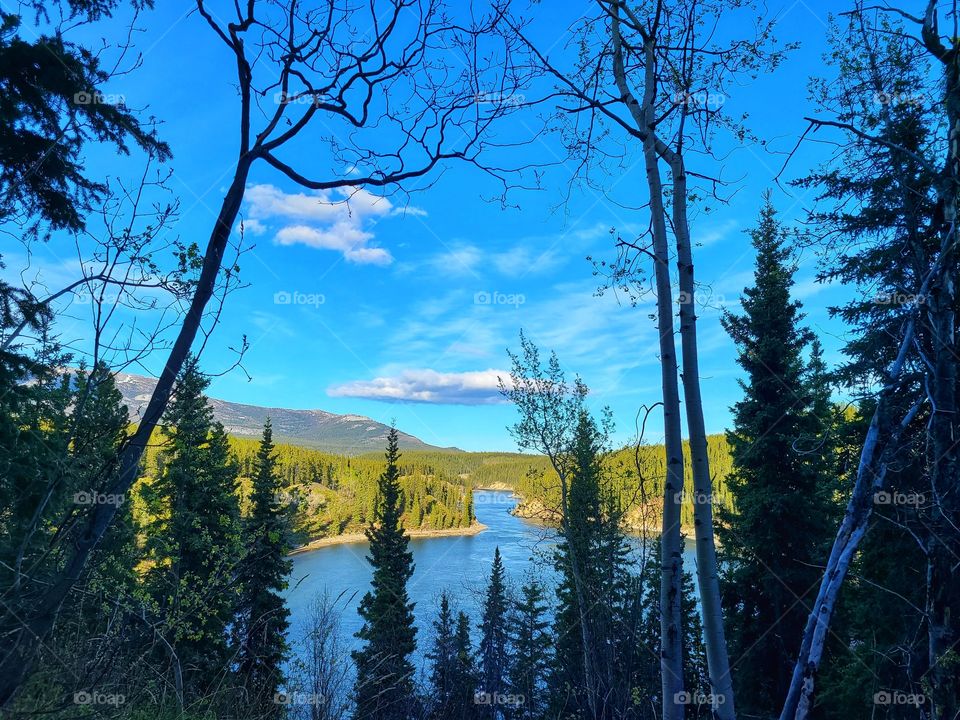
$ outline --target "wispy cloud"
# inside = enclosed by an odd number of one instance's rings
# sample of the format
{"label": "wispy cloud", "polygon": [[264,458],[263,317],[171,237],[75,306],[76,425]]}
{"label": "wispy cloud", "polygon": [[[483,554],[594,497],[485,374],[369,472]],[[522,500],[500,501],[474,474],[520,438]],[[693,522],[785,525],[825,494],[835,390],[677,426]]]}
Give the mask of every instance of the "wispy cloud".
{"label": "wispy cloud", "polygon": [[496,404],[505,402],[499,392],[498,377],[508,378],[510,374],[501,370],[489,369],[481,371],[450,373],[443,373],[430,369],[407,369],[394,376],[379,377],[366,381],[354,381],[332,387],[326,392],[333,397],[347,397],[402,402],[439,404],[478,405]]}
{"label": "wispy cloud", "polygon": [[277,244],[288,245],[300,244],[315,248],[338,251],[348,261],[360,264],[388,265],[394,260],[389,250],[372,245],[375,236],[372,229],[378,220],[394,214],[418,213],[417,209],[408,207],[396,209],[387,198],[375,195],[361,188],[345,188],[333,191],[286,193],[273,185],[261,184],[248,187],[245,196],[247,206],[245,226],[258,235],[275,226],[274,239]]}
{"label": "wispy cloud", "polygon": [[[425,264],[432,270],[455,276],[472,275],[477,277],[495,275],[510,279],[547,274],[570,262],[579,260],[578,253],[591,245],[594,241],[610,232],[609,226],[601,224],[595,224],[590,226],[574,228],[555,236],[536,236],[526,237],[497,248],[483,247],[473,243],[462,241],[447,244],[444,249],[427,258]],[[417,267],[410,267],[409,271],[418,271]]]}

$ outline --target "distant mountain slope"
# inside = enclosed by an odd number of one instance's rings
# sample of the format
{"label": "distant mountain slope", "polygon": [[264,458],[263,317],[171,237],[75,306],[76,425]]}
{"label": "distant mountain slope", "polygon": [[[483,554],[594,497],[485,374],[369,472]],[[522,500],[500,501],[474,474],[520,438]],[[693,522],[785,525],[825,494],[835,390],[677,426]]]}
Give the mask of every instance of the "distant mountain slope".
{"label": "distant mountain slope", "polygon": [[[340,415],[320,410],[300,410],[281,408],[271,408],[232,402],[211,398],[210,402],[216,419],[223,423],[228,433],[241,437],[259,437],[266,417],[272,418],[275,440],[332,452],[353,455],[385,449],[388,426],[361,415]],[[156,379],[125,373],[118,373],[116,378],[118,387],[122,393],[132,421],[138,420],[149,399],[155,385]],[[455,448],[440,448],[426,443],[411,434],[399,432],[400,448],[411,450],[458,450]]]}

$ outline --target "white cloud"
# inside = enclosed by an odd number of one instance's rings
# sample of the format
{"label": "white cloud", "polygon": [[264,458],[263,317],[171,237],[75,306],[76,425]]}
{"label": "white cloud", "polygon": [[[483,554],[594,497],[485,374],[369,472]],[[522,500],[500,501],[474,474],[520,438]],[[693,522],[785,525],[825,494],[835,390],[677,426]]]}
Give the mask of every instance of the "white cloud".
{"label": "white cloud", "polygon": [[389,401],[440,404],[478,405],[495,404],[505,402],[499,392],[498,377],[509,378],[509,373],[501,370],[489,369],[481,371],[450,373],[441,373],[431,369],[407,369],[393,376],[378,377],[368,381],[354,381],[331,387],[327,392],[331,397],[350,397]]}
{"label": "white cloud", "polygon": [[[569,229],[555,236],[543,235],[526,237],[499,248],[483,247],[467,242],[458,242],[446,245],[445,249],[427,258],[425,262],[428,267],[447,276],[472,275],[478,277],[494,274],[513,279],[552,272],[571,261],[582,260],[581,251],[593,246],[598,239],[609,235],[610,227],[599,223],[589,226]],[[418,268],[410,267],[411,272]]]}
{"label": "white cloud", "polygon": [[254,228],[265,228],[264,220],[278,220],[282,225],[275,235],[275,242],[281,245],[301,244],[319,249],[333,250],[341,253],[347,261],[362,264],[388,265],[394,260],[388,250],[370,245],[374,239],[372,228],[378,219],[394,214],[395,209],[388,199],[373,194],[361,188],[345,188],[334,191],[321,191],[286,193],[273,185],[261,184],[247,187],[245,199],[248,209],[247,227],[252,222]]}

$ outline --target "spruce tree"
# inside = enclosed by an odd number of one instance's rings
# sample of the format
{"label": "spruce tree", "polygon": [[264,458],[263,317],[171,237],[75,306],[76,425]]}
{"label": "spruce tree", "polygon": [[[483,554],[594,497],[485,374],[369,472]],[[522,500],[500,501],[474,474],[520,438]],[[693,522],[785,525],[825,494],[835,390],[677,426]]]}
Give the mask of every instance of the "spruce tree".
{"label": "spruce tree", "polygon": [[[897,456],[887,469],[884,486],[891,492],[929,494],[931,483],[930,460],[940,458],[930,437],[931,406],[923,398],[938,385],[926,363],[932,358],[938,332],[926,307],[917,313],[913,301],[929,302],[917,296],[942,244],[938,220],[944,217],[938,202],[938,148],[945,148],[942,95],[931,84],[942,82],[926,63],[924,46],[909,31],[909,25],[874,16],[869,8],[854,8],[833,39],[830,58],[845,74],[844,83],[817,82],[819,108],[882,139],[882,144],[849,135],[841,141],[832,160],[796,184],[816,191],[825,201],[810,219],[822,242],[821,280],[842,284],[852,298],[829,312],[849,327],[841,361],[832,376],[848,395],[867,398],[836,420],[838,487],[848,489],[875,405],[872,396],[898,352],[904,326],[912,316],[917,315],[915,347],[926,357],[910,356],[895,394],[886,400],[890,418],[902,418],[917,401],[922,409],[900,438]],[[929,634],[917,633],[917,627],[936,628],[926,605],[940,587],[960,588],[957,581],[944,586],[926,566],[933,557],[931,540],[957,536],[941,533],[927,516],[933,505],[874,506],[872,526],[860,544],[847,581],[830,627],[834,647],[828,645],[818,678],[818,702],[829,716],[869,719],[876,710],[862,700],[891,687],[927,695],[926,713],[932,713],[934,675],[951,664],[930,651]],[[955,488],[942,496],[958,496]]]}
{"label": "spruce tree", "polygon": [[733,430],[727,433],[734,467],[727,481],[736,509],[720,513],[723,521],[718,529],[725,564],[723,598],[728,625],[731,656],[740,658],[736,675],[741,713],[776,714],[786,695],[810,603],[816,593],[821,549],[829,531],[830,512],[817,457],[803,452],[822,429],[808,385],[803,353],[812,336],[802,325],[801,303],[791,300],[794,269],[785,241],[786,235],[767,196],[751,238],[757,253],[754,286],[744,290],[743,315],[726,314],[721,321],[737,345],[746,379],[740,382],[745,396],[733,407]]}
{"label": "spruce tree", "polygon": [[408,600],[407,583],[415,570],[412,555],[408,548],[409,539],[400,523],[404,505],[400,485],[398,435],[395,428],[390,429],[386,454],[386,468],[378,480],[378,498],[372,522],[366,533],[370,546],[369,561],[373,569],[372,586],[360,602],[359,613],[365,624],[357,634],[363,645],[351,654],[358,669],[354,693],[356,720],[407,720],[415,711],[413,668],[410,658],[415,649],[415,630],[413,614],[413,603]]}
{"label": "spruce tree", "polygon": [[479,709],[475,701],[478,681],[475,659],[473,654],[470,630],[471,624],[468,616],[462,611],[458,613],[455,638],[456,658],[456,671],[453,681],[454,690],[452,694],[453,700],[451,711],[451,717],[455,720],[472,720],[479,716]]}
{"label": "spruce tree", "polygon": [[535,720],[545,711],[545,684],[550,662],[550,648],[553,641],[549,632],[550,623],[546,618],[547,608],[542,585],[535,580],[531,580],[521,588],[520,599],[514,603],[510,618],[512,654],[509,672],[510,693],[523,698],[522,703],[508,713],[511,720]]}
{"label": "spruce tree", "polygon": [[[615,496],[606,485],[601,459],[609,428],[606,421],[601,429],[586,412],[580,411],[571,447],[572,469],[569,489],[567,530],[559,541],[555,555],[555,566],[560,576],[557,592],[558,606],[554,621],[555,651],[550,682],[551,714],[566,717],[586,717],[594,706],[601,717],[617,716],[631,703],[628,678],[636,657],[633,623],[629,621],[627,557],[628,549],[620,524],[621,515]],[[585,665],[591,662],[598,685],[587,687]],[[578,575],[583,589],[582,597],[576,592]],[[585,623],[589,632],[582,632]]]}
{"label": "spruce tree", "polygon": [[[103,603],[104,617],[112,616],[106,611],[107,603],[115,602],[128,609],[133,607],[138,584],[136,566],[140,558],[132,510],[133,498],[129,496],[114,497],[106,493],[116,479],[117,469],[114,461],[118,449],[128,433],[129,418],[113,376],[105,365],[98,365],[88,371],[82,368],[76,372],[71,429],[70,473],[74,476],[73,484],[84,492],[97,495],[97,500],[119,505],[114,520],[95,550],[81,580],[84,584],[84,595],[96,597]],[[87,628],[92,632],[92,623]]]}
{"label": "spruce tree", "polygon": [[239,509],[236,487],[238,470],[230,453],[229,442],[222,425],[212,421],[212,410],[203,394],[208,384],[194,361],[190,362],[179,378],[175,394],[164,417],[164,447],[158,458],[158,473],[144,494],[151,519],[146,529],[146,548],[152,565],[146,583],[160,613],[166,618],[168,640],[177,655],[187,699],[202,697],[219,702],[207,693],[228,688],[225,682],[230,670],[230,656],[227,632],[236,606],[235,576],[241,557]]}
{"label": "spruce tree", "polygon": [[279,500],[280,481],[276,465],[270,418],[265,423],[254,467],[250,514],[245,523],[244,537],[248,547],[238,582],[240,594],[236,632],[239,678],[246,691],[246,701],[258,709],[261,717],[277,716],[282,707],[272,701],[282,682],[282,665],[287,653],[285,634],[289,626],[289,614],[283,596],[292,564],[287,555],[290,549],[291,520],[286,505]]}
{"label": "spruce tree", "polygon": [[426,654],[430,665],[430,682],[429,717],[435,720],[467,720],[476,716],[474,700],[475,685],[473,659],[470,649],[470,634],[469,619],[461,612],[455,620],[450,607],[450,597],[445,591],[440,597],[440,611],[433,625],[435,634],[432,649]]}
{"label": "spruce tree", "polygon": [[486,718],[503,718],[506,708],[503,701],[508,693],[507,675],[509,664],[509,644],[507,622],[508,602],[505,573],[499,548],[496,546],[490,577],[486,590],[481,625],[480,623],[481,637],[479,646],[480,670],[480,690],[483,700],[482,716]]}
{"label": "spruce tree", "polygon": [[455,622],[450,609],[448,593],[442,592],[439,613],[434,625],[435,635],[433,647],[426,656],[430,664],[430,687],[429,716],[440,720],[451,717],[451,712],[455,700],[457,665],[457,642]]}

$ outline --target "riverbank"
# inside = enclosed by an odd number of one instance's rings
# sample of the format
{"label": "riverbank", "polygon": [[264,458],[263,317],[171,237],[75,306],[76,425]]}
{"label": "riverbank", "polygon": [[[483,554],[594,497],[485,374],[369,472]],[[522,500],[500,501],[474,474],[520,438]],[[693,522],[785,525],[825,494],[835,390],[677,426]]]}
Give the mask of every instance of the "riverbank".
{"label": "riverbank", "polygon": [[[411,539],[425,538],[433,538],[457,536],[472,536],[480,533],[487,529],[486,525],[475,521],[472,525],[465,527],[438,529],[416,529],[406,531]],[[364,533],[349,533],[340,535],[316,539],[291,551],[289,556],[312,551],[320,548],[338,545],[366,542],[366,537]]]}
{"label": "riverbank", "polygon": [[[662,529],[658,509],[647,507],[646,509],[635,508],[628,512],[624,518],[621,527],[626,534],[634,536],[659,536]],[[555,510],[547,507],[537,500],[528,500],[518,495],[519,502],[509,513],[541,527],[554,528],[559,527],[560,521],[559,513]],[[681,525],[681,532],[689,538],[694,538],[695,528],[691,525]]]}

